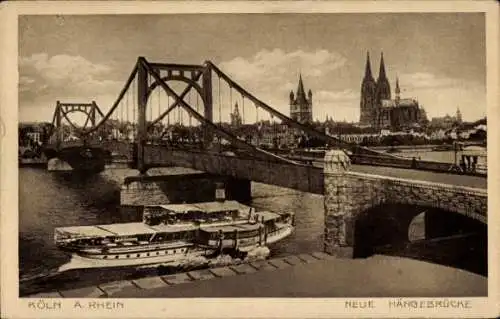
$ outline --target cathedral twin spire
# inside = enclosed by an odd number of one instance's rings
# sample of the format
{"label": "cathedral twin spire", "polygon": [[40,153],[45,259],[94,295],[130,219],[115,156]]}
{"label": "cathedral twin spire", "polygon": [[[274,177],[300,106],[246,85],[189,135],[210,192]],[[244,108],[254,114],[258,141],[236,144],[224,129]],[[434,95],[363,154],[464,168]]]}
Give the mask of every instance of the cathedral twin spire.
{"label": "cathedral twin spire", "polygon": [[[382,51],[381,56],[379,74],[377,81],[378,82],[387,79],[386,75],[384,59]],[[373,79],[371,68],[370,55],[368,51],[367,54],[365,69],[365,79]]]}
{"label": "cathedral twin spire", "polygon": [[371,73],[371,68],[370,57],[369,52],[367,52],[367,56],[365,70],[365,79],[373,79],[372,72]]}
{"label": "cathedral twin spire", "polygon": [[[375,84],[375,99],[378,105],[380,101],[386,99],[391,99],[391,94],[390,85],[386,75],[383,53],[381,53],[381,58],[380,63],[379,74],[377,80]],[[372,82],[373,84],[373,78],[371,70],[371,66],[369,52],[367,52],[367,58],[365,72],[364,82]]]}
{"label": "cathedral twin spire", "polygon": [[363,124],[368,124],[373,122],[376,110],[382,103],[382,100],[391,99],[391,94],[390,85],[386,75],[383,53],[381,55],[379,73],[377,80],[375,81],[372,74],[370,56],[369,52],[367,52],[365,69],[365,73],[361,87],[361,99],[360,103],[361,107],[360,122]]}

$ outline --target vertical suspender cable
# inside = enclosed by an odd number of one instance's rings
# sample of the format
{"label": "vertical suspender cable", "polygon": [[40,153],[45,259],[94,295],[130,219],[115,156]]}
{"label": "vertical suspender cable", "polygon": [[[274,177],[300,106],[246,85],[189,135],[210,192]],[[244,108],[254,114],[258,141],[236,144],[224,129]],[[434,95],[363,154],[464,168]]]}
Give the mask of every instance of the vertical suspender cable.
{"label": "vertical suspender cable", "polygon": [[136,140],[137,136],[137,128],[136,109],[137,105],[136,104],[137,102],[135,96],[135,90],[137,83],[136,84],[137,78],[137,74],[135,78],[132,82],[132,115],[133,127],[133,131],[134,141]]}
{"label": "vertical suspender cable", "polygon": [[129,107],[130,109],[129,102],[129,95],[127,91],[126,96],[126,120],[128,125],[129,119]]}
{"label": "vertical suspender cable", "polygon": [[[158,88],[158,116],[160,116],[161,112],[161,90],[162,89]],[[158,135],[162,133],[161,131],[162,127],[161,122],[160,120],[158,127],[159,125],[160,131],[157,132]],[[161,69],[159,74],[160,76],[161,79]]]}
{"label": "vertical suspender cable", "polygon": [[[170,126],[170,113],[172,112],[169,112],[167,116],[167,126]],[[170,96],[167,92],[167,104],[169,108],[170,106]]]}
{"label": "vertical suspender cable", "polygon": [[120,104],[120,117],[121,115],[120,121],[123,122],[124,120],[124,104],[126,103],[123,103],[123,99]]}
{"label": "vertical suspender cable", "polygon": [[[148,108],[148,104],[150,104],[146,102],[146,123],[149,121],[147,120],[151,121],[152,117],[152,104],[150,108],[149,106]],[[148,71],[147,83],[147,87],[149,87],[150,82],[151,84],[151,79],[152,77],[150,73]],[[149,112],[149,120],[148,117],[148,110]]]}
{"label": "vertical suspender cable", "polygon": [[[192,92],[189,92],[188,95],[188,103],[191,108],[191,95],[190,93]],[[193,115],[189,114],[189,127],[191,127],[192,123],[192,116]]]}
{"label": "vertical suspender cable", "polygon": [[[158,116],[162,115],[161,114],[161,90],[162,92],[161,88],[158,88]],[[160,78],[161,80],[161,69],[159,72]]]}
{"label": "vertical suspender cable", "polygon": [[256,120],[257,136],[257,148],[260,144],[260,132],[259,123],[258,123],[259,121],[258,106],[254,104],[256,109]]}
{"label": "vertical suspender cable", "polygon": [[222,122],[221,124],[221,96],[220,79],[220,75],[218,78],[218,94],[219,100],[218,98],[219,110],[219,125],[221,126]]}

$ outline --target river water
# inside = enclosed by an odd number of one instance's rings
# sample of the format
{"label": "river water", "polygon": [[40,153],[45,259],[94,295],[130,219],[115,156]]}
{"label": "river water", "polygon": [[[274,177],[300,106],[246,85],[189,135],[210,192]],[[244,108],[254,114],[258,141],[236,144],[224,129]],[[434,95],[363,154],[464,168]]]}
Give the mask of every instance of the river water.
{"label": "river water", "polygon": [[[134,212],[119,209],[121,180],[126,176],[137,175],[137,171],[129,169],[109,169],[98,175],[88,176],[77,176],[73,174],[58,174],[38,168],[25,168],[19,169],[19,268],[21,284],[21,290],[31,291],[48,284],[44,279],[50,278],[50,283],[57,286],[69,287],[94,284],[104,281],[124,279],[136,275],[135,270],[88,270],[70,271],[53,276],[59,267],[70,259],[55,247],[53,240],[53,231],[55,227],[139,221],[141,216]],[[323,203],[322,196],[256,183],[252,183],[253,199],[251,205],[259,209],[279,211],[288,210],[296,212],[296,231],[289,237],[271,247],[271,255],[292,254],[322,250],[323,219]],[[78,284],[73,280],[78,277]]]}
{"label": "river water", "polygon": [[[98,175],[86,176],[78,176],[74,174],[57,174],[41,168],[19,168],[19,274],[21,295],[34,293],[45,290],[68,289],[98,284],[103,282],[135,278],[146,275],[134,269],[122,270],[72,270],[62,273],[57,273],[57,268],[70,259],[55,247],[53,240],[53,232],[55,227],[139,221],[141,216],[136,212],[124,211],[119,208],[121,182],[127,176],[137,175],[137,171],[129,169],[108,169]],[[319,251],[323,249],[324,213],[322,196],[252,182],[252,206],[261,209],[280,211],[288,210],[296,212],[296,230],[291,236],[271,247],[271,255],[276,256]],[[418,225],[411,232],[420,233]]]}

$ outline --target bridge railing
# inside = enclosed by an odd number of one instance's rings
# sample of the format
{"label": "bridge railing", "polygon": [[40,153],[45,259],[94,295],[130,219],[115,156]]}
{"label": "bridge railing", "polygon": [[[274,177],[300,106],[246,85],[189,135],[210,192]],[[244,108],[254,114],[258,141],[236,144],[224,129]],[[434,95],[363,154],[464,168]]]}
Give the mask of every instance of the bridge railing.
{"label": "bridge railing", "polygon": [[195,150],[169,149],[152,145],[145,145],[145,158],[146,166],[151,168],[155,167],[170,166],[174,165],[192,168],[196,170],[219,175],[226,175],[238,178],[267,183],[275,185],[319,194],[323,194],[323,169],[315,167],[293,163],[271,158],[267,159],[257,158],[253,156],[244,154],[236,154],[228,152],[223,153]]}
{"label": "bridge railing", "polygon": [[352,164],[368,165],[381,166],[385,166],[410,169],[415,169],[431,171],[456,173],[479,176],[486,176],[487,174],[486,170],[483,170],[483,167],[477,167],[476,171],[463,171],[452,163],[430,161],[406,158],[395,158],[383,157],[372,155],[351,154],[350,157]]}

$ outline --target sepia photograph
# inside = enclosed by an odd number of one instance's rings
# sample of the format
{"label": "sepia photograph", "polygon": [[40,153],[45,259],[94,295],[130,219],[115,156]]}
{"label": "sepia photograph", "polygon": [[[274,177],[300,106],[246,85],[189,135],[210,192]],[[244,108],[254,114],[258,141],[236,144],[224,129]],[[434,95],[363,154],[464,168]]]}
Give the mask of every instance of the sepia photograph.
{"label": "sepia photograph", "polygon": [[56,313],[66,299],[75,299],[68,310],[126,311],[126,300],[180,299],[192,308],[201,297],[261,301],[275,297],[293,303],[304,298],[342,298],[340,310],[381,311],[376,298],[387,298],[382,306],[397,310],[470,311],[474,299],[491,297],[491,269],[488,225],[492,208],[488,203],[488,177],[492,174],[488,150],[488,127],[497,132],[487,89],[489,83],[487,13],[483,10],[424,12],[322,12],[297,9],[263,12],[197,12],[192,5],[187,11],[127,12],[24,14],[17,15],[16,71],[17,101],[17,122],[10,123],[18,152],[17,166],[1,167],[16,172],[17,215],[13,217],[17,232],[8,234],[17,244],[9,262],[17,279],[16,297],[24,301],[30,315]]}

